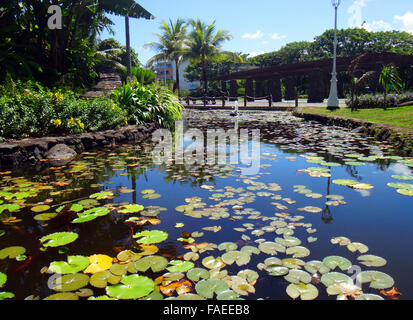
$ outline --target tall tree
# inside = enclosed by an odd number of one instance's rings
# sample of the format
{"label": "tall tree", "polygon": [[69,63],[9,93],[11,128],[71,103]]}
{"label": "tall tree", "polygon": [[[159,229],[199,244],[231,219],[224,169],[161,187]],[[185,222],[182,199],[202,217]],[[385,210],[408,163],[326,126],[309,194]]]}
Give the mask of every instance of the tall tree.
{"label": "tall tree", "polygon": [[199,20],[192,20],[188,23],[194,29],[190,32],[189,37],[186,42],[187,50],[185,57],[189,58],[193,62],[200,62],[202,70],[202,80],[204,87],[204,93],[207,94],[208,92],[207,62],[216,56],[220,54],[235,55],[233,53],[222,51],[222,43],[233,38],[226,30],[216,30],[215,21],[209,25]]}
{"label": "tall tree", "polygon": [[178,92],[178,96],[180,96],[180,80],[179,67],[183,60],[185,49],[184,43],[187,36],[187,26],[184,20],[179,17],[174,23],[170,18],[169,23],[163,21],[161,24],[162,35],[157,33],[154,35],[158,38],[158,42],[151,42],[146,44],[146,46],[151,48],[158,52],[158,53],[149,60],[147,64],[151,65],[155,62],[163,61],[166,55],[167,59],[175,62],[176,70],[176,83]]}

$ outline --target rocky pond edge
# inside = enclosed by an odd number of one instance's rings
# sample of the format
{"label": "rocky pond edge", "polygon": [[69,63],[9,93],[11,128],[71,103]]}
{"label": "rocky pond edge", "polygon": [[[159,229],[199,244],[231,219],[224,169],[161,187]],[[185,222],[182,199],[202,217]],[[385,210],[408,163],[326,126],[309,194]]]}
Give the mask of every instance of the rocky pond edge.
{"label": "rocky pond edge", "polygon": [[343,117],[339,116],[315,114],[313,113],[307,113],[294,110],[293,115],[308,121],[315,121],[325,125],[342,127],[359,132],[367,136],[374,137],[377,142],[386,141],[393,145],[397,151],[401,153],[405,156],[413,157],[413,131],[407,129],[375,122]]}

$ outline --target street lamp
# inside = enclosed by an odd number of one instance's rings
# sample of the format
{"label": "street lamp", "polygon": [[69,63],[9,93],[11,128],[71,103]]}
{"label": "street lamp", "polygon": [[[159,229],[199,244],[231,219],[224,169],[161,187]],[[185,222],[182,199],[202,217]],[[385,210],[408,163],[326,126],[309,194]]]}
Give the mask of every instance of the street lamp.
{"label": "street lamp", "polygon": [[341,0],[332,0],[332,4],[335,9],[335,16],[334,39],[334,50],[333,67],[331,83],[330,94],[328,100],[328,109],[331,110],[339,109],[339,103],[337,85],[338,80],[337,79],[337,71],[336,67],[337,63],[337,14],[338,8],[341,2]]}
{"label": "street lamp", "polygon": [[166,88],[167,85],[167,77],[166,73],[167,63],[167,53],[168,49],[165,47],[162,49],[164,53],[164,61],[165,59],[164,66],[164,84]]}

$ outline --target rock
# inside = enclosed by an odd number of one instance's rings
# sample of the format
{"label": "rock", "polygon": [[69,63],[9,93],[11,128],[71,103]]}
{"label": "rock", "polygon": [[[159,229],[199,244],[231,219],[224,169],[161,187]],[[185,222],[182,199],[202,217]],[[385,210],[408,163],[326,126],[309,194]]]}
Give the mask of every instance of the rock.
{"label": "rock", "polygon": [[55,166],[59,166],[64,165],[71,161],[71,160],[77,156],[77,153],[72,149],[66,145],[64,144],[59,144],[50,149],[46,154],[46,158],[50,160],[51,164]]}
{"label": "rock", "polygon": [[364,131],[364,127],[360,126],[361,127],[358,127],[352,130],[353,133],[363,133]]}
{"label": "rock", "polygon": [[0,143],[0,154],[10,154],[18,151],[20,147],[18,145],[14,144],[4,143]]}

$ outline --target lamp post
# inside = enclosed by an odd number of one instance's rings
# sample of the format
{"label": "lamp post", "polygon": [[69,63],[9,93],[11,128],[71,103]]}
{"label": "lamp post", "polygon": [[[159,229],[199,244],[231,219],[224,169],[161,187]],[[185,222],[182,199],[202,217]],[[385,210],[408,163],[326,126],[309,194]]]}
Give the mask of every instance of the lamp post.
{"label": "lamp post", "polygon": [[337,63],[337,14],[338,8],[341,2],[341,0],[332,0],[332,4],[335,9],[335,16],[334,39],[334,49],[333,68],[332,75],[330,92],[328,100],[328,109],[330,110],[334,110],[339,109],[339,103],[337,85],[338,80],[337,79],[337,71],[336,67]]}
{"label": "lamp post", "polygon": [[166,88],[167,85],[167,77],[166,73],[167,61],[167,53],[168,49],[165,47],[163,48],[164,56],[164,61],[165,59],[164,66],[164,84]]}

